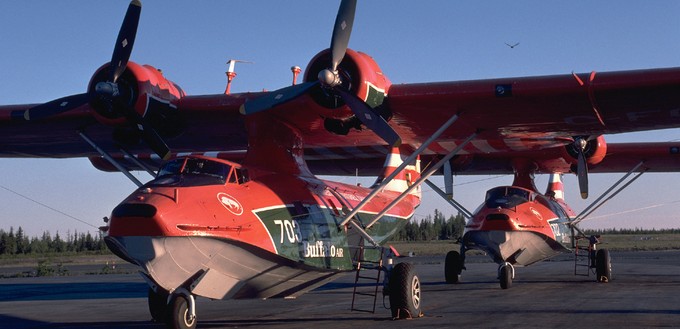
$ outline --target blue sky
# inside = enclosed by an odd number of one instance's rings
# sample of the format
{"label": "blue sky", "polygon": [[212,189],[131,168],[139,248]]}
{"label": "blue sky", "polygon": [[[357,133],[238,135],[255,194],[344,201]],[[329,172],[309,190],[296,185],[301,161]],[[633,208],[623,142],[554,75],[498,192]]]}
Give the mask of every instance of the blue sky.
{"label": "blue sky", "polygon": [[[485,79],[499,77],[546,75],[678,66],[680,62],[680,2],[670,1],[643,2],[637,1],[430,1],[359,1],[350,47],[372,55],[393,83]],[[226,80],[224,73],[227,59],[249,60],[255,63],[238,65],[232,92],[271,90],[290,85],[292,64],[304,67],[317,52],[329,46],[332,28],[339,1],[215,1],[144,1],[140,26],[131,59],[137,63],[155,65],[190,94],[211,94],[224,92]],[[128,1],[24,1],[0,1],[0,104],[40,103],[64,96],[84,92],[93,72],[109,59]],[[98,172],[86,159],[50,160],[23,160],[1,159],[0,164],[0,228],[22,227],[33,236],[45,230],[55,233],[94,231],[111,209],[136,187],[122,175]],[[594,215],[602,217],[584,221],[586,227],[679,227],[680,197],[675,187],[680,185],[680,174],[647,174]],[[475,176],[456,176],[456,198],[472,210],[481,202],[488,187],[512,183],[512,177],[491,178]],[[666,141],[680,138],[680,130],[606,137],[608,141]],[[426,202],[416,213],[423,217],[438,208],[446,214],[455,212],[425,187]],[[591,175],[591,201],[621,175]],[[566,176],[567,200],[576,211],[588,205],[578,197],[575,177]],[[88,223],[87,225],[18,196],[7,188]],[[546,177],[537,177],[537,186],[543,191]],[[141,180],[149,180],[149,175],[139,173]],[[504,44],[518,42],[513,50]],[[341,180],[355,182],[353,176]]]}

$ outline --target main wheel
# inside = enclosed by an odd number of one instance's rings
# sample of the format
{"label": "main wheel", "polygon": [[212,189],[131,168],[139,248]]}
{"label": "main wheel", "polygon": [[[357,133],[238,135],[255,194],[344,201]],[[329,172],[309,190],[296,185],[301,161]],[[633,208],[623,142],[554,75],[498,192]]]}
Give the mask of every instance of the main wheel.
{"label": "main wheel", "polygon": [[601,249],[597,251],[596,258],[596,273],[597,281],[605,283],[611,281],[612,277],[611,259],[608,249]]}
{"label": "main wheel", "polygon": [[462,263],[462,258],[458,251],[451,251],[447,253],[445,261],[445,277],[446,283],[458,283],[460,279],[460,275],[462,271],[463,264]]}
{"label": "main wheel", "polygon": [[159,288],[159,292],[155,292],[153,289],[149,288],[148,293],[148,304],[150,313],[154,322],[158,322],[161,323],[165,321],[166,317],[166,312],[168,308],[167,300],[168,296],[167,292],[166,292]]}
{"label": "main wheel", "polygon": [[389,297],[392,315],[393,318],[400,319],[419,317],[421,313],[421,285],[419,279],[410,263],[399,263],[393,268],[388,285],[389,291]]}
{"label": "main wheel", "polygon": [[192,329],[196,328],[197,322],[195,317],[192,318],[189,312],[188,303],[187,299],[181,295],[174,295],[169,305],[170,309],[169,310],[168,318],[166,324],[168,328],[175,329]]}
{"label": "main wheel", "polygon": [[503,289],[507,289],[511,287],[512,285],[512,267],[509,265],[502,265],[499,270],[499,274],[500,286]]}

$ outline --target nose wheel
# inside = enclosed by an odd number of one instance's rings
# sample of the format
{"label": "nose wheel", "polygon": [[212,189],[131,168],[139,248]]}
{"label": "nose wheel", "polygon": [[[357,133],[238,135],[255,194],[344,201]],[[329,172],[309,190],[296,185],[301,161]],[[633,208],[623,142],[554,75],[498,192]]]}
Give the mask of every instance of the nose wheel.
{"label": "nose wheel", "polygon": [[503,289],[507,289],[511,287],[515,272],[514,268],[511,264],[506,262],[500,265],[498,271],[498,276],[500,283],[500,287]]}
{"label": "nose wheel", "polygon": [[167,292],[159,288],[157,292],[149,287],[148,298],[148,304],[150,313],[154,322],[165,323],[167,328],[180,329],[191,329],[196,328],[197,323],[195,311],[195,297],[186,291],[176,291],[171,295]]}
{"label": "nose wheel", "polygon": [[177,294],[172,296],[169,306],[169,316],[166,323],[168,328],[179,329],[195,329],[197,324],[195,313],[191,311],[194,298],[190,294],[188,298],[181,294]]}

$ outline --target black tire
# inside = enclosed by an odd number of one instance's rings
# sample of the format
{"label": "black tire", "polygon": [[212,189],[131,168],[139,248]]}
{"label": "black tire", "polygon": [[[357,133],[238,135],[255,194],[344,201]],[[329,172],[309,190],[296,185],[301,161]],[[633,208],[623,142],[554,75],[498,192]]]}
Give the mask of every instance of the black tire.
{"label": "black tire", "polygon": [[445,261],[445,277],[446,283],[458,283],[460,279],[460,275],[462,272],[463,263],[462,265],[462,258],[459,252],[455,251],[451,251],[447,253]]}
{"label": "black tire", "polygon": [[596,276],[597,282],[601,282],[606,283],[612,280],[612,273],[611,260],[609,252],[607,249],[601,249],[597,251],[596,258]]}
{"label": "black tire", "polygon": [[511,266],[507,265],[500,266],[499,273],[500,287],[503,289],[507,289],[511,287],[512,285],[512,270]]}
{"label": "black tire", "polygon": [[167,300],[168,296],[167,292],[166,292],[159,288],[159,292],[154,292],[154,290],[149,287],[148,294],[148,304],[150,313],[154,322],[162,323],[165,321],[168,308]]}
{"label": "black tire", "polygon": [[391,272],[389,283],[389,295],[392,317],[396,319],[404,319],[418,317],[421,315],[421,285],[419,279],[410,263],[400,263],[395,266]]}
{"label": "black tire", "polygon": [[184,296],[180,295],[175,295],[170,302],[169,306],[168,315],[166,323],[167,327],[173,329],[192,329],[196,328],[197,322],[195,317],[190,320],[188,319],[189,315],[188,302]]}

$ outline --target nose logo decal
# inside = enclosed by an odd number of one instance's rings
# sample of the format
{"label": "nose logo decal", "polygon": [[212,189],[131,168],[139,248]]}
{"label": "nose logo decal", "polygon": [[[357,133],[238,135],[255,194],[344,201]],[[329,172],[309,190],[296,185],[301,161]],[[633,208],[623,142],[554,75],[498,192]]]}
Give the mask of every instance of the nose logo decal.
{"label": "nose logo decal", "polygon": [[532,213],[540,220],[543,220],[542,215],[537,210],[532,207],[529,208]]}
{"label": "nose logo decal", "polygon": [[225,193],[218,193],[217,196],[218,201],[224,206],[227,210],[236,215],[241,215],[243,212],[243,208],[239,201],[237,200],[233,197]]}

